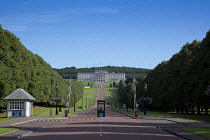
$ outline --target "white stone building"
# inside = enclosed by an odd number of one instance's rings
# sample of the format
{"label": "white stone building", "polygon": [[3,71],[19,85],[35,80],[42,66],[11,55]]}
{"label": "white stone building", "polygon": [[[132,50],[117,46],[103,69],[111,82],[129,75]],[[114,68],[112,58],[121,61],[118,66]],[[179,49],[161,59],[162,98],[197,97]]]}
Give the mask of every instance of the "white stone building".
{"label": "white stone building", "polygon": [[77,79],[78,81],[87,82],[119,82],[121,80],[125,80],[125,73],[108,73],[108,71],[106,70],[96,70],[95,73],[78,73],[77,75]]}

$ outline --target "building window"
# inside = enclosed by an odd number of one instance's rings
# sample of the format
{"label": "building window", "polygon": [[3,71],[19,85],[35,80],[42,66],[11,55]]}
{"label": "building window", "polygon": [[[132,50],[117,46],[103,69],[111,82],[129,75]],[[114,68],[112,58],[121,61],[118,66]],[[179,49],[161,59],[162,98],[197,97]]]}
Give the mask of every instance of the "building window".
{"label": "building window", "polygon": [[25,108],[24,103],[25,102],[20,102],[14,101],[16,102],[10,102],[9,108],[14,110],[15,109],[24,109]]}

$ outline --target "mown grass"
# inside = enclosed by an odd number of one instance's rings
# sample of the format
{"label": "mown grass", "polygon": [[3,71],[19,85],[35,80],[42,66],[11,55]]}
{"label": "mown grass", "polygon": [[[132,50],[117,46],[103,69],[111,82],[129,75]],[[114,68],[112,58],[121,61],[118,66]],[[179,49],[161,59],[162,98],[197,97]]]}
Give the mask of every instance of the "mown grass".
{"label": "mown grass", "polygon": [[0,135],[6,133],[13,131],[21,129],[18,127],[0,127]]}
{"label": "mown grass", "polygon": [[25,117],[11,117],[7,118],[5,117],[1,117],[0,119],[0,123],[2,121],[8,121],[18,119],[23,118]]}
{"label": "mown grass", "polygon": [[[113,107],[114,110],[128,114],[135,116],[134,115],[134,111],[132,110],[128,111],[124,110],[121,109],[121,110],[114,108]],[[150,115],[144,115],[140,113],[138,113],[138,117],[145,118],[161,118],[159,117],[158,117]]]}
{"label": "mown grass", "polygon": [[[44,108],[37,108],[36,110],[36,107],[33,111],[33,116],[37,116],[42,115],[50,114],[50,112],[51,108],[47,107],[48,108],[42,107]],[[56,112],[56,108],[52,108],[52,113],[54,114]]]}
{"label": "mown grass", "polygon": [[[67,114],[69,115],[80,112],[90,109],[92,107],[88,107],[88,108],[81,109],[73,111],[73,109],[70,109],[70,112]],[[41,118],[59,118],[65,116],[65,113],[60,113],[57,115],[47,116]]]}
{"label": "mown grass", "polygon": [[[98,90],[99,89],[95,88],[95,84],[93,82],[92,85],[93,83],[92,87],[86,88],[85,87],[84,89],[84,93],[82,97],[76,104],[76,108],[78,108],[78,106],[82,106],[82,101],[83,103],[83,107],[84,109],[86,105],[88,107],[96,105],[96,101],[98,97]],[[85,82],[82,84],[86,87],[88,86],[88,83],[89,82]],[[91,82],[89,83],[90,85],[91,83]]]}
{"label": "mown grass", "polygon": [[148,111],[149,114],[159,115],[169,117],[180,118],[184,119],[191,120],[195,121],[200,122],[210,123],[210,116],[208,115],[204,115],[190,114],[183,114],[169,113],[160,112]]}
{"label": "mown grass", "polygon": [[209,139],[210,137],[210,128],[208,127],[189,127],[185,128],[181,128],[184,130],[194,133],[204,136],[208,137]]}

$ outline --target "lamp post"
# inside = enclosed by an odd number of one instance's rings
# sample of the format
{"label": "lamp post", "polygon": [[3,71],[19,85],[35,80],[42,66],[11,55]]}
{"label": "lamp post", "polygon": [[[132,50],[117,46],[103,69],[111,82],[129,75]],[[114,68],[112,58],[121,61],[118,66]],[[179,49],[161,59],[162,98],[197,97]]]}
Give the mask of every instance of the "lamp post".
{"label": "lamp post", "polygon": [[58,115],[58,91],[59,83],[56,83],[56,91],[57,95],[56,104],[56,115]]}
{"label": "lamp post", "polygon": [[119,110],[121,110],[121,97],[119,97]]}
{"label": "lamp post", "polygon": [[128,111],[128,92],[127,94],[127,102],[126,100],[127,105],[126,103],[127,111]]}
{"label": "lamp post", "polygon": [[50,116],[52,116],[52,78],[53,74],[51,74],[51,98],[50,96],[51,100],[50,98],[51,103]]}
{"label": "lamp post", "polygon": [[81,96],[82,100],[82,110],[83,108],[83,96]]}
{"label": "lamp post", "polygon": [[86,98],[86,109],[87,107],[87,96]]}
{"label": "lamp post", "polygon": [[75,106],[75,100],[76,92],[74,92],[74,111],[76,111]]}
{"label": "lamp post", "polygon": [[144,115],[146,115],[146,105],[147,99],[146,95],[147,89],[147,84],[145,82],[144,86],[145,94],[145,104],[144,111]]}

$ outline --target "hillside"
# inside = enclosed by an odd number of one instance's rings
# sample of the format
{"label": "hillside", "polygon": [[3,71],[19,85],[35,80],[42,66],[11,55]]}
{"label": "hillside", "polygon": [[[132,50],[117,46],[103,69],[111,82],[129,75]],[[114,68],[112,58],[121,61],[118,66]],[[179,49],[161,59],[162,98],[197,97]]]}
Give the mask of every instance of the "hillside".
{"label": "hillside", "polygon": [[134,73],[135,73],[137,78],[139,79],[145,76],[146,76],[147,72],[148,74],[150,70],[148,69],[139,68],[123,67],[110,66],[106,66],[104,67],[100,67],[84,68],[68,67],[60,69],[55,69],[54,67],[54,71],[55,70],[65,79],[69,79],[71,75],[72,80],[73,79],[77,79],[77,73],[81,72],[82,73],[94,73],[96,69],[97,70],[101,69],[105,70],[108,70],[108,72],[113,73],[111,72],[120,73],[124,73],[126,74],[126,78],[133,78]]}
{"label": "hillside", "polygon": [[[57,72],[53,70],[51,66],[42,59],[39,55],[35,54],[28,50],[26,48],[15,35],[8,31],[3,29],[0,24],[0,99],[4,98],[18,88],[24,89],[36,98],[38,102],[49,102],[51,94],[51,87],[52,89],[52,97],[55,97],[56,93],[55,92],[55,84],[59,82],[59,96],[61,96],[67,97],[62,93],[66,93],[67,88],[65,83],[64,83],[62,78]],[[6,104],[1,101],[0,104],[1,107],[3,103],[5,107]]]}

